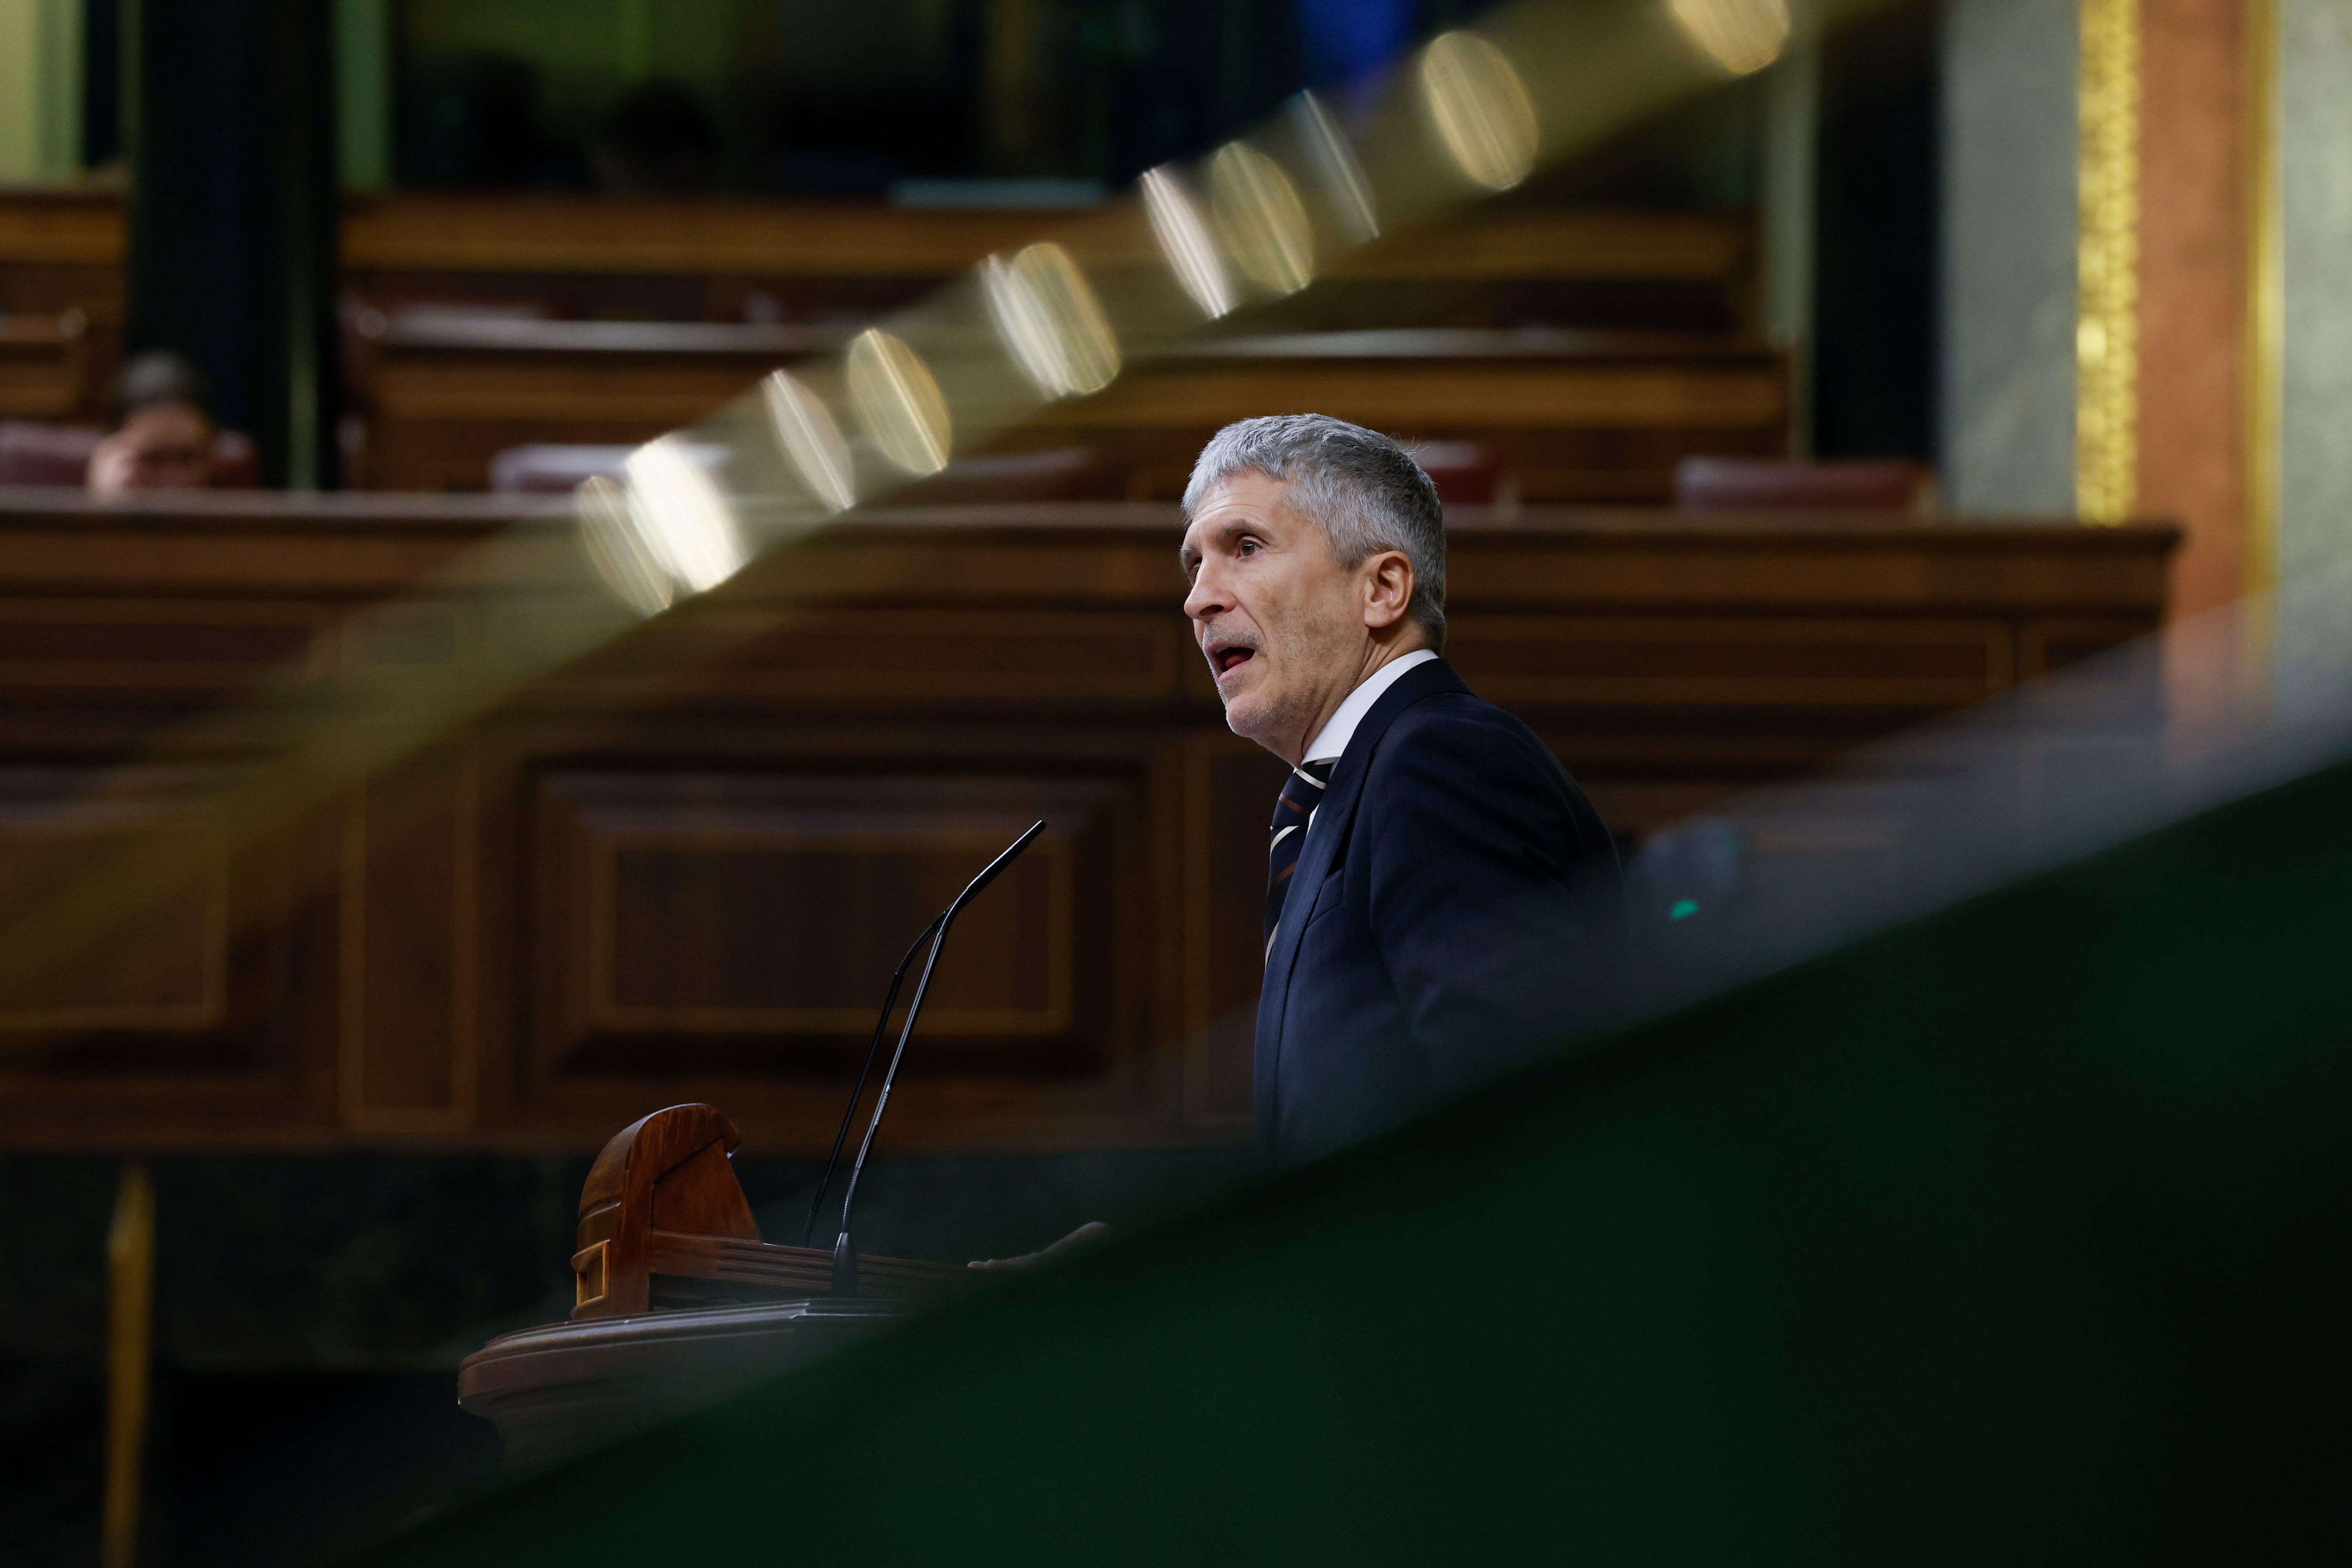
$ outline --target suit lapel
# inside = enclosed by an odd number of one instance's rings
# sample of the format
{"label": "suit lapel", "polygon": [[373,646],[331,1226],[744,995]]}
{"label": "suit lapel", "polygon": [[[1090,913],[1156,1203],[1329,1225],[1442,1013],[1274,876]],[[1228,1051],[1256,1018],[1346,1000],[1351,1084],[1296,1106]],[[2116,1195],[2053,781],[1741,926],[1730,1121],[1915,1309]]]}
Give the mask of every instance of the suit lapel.
{"label": "suit lapel", "polygon": [[1271,1141],[1276,1108],[1283,1019],[1304,925],[1316,891],[1327,878],[1338,846],[1346,841],[1373,753],[1396,717],[1415,702],[1433,695],[1469,690],[1442,658],[1418,666],[1396,680],[1364,717],[1341,756],[1310,824],[1266,963],[1257,1018],[1253,1081],[1254,1110],[1261,1141]]}

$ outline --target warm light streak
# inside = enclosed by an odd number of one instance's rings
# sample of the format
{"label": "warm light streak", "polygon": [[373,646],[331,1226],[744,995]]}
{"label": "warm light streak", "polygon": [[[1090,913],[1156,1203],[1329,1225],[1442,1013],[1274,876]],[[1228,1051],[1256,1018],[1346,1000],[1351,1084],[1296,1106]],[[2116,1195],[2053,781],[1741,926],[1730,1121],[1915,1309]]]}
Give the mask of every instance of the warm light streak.
{"label": "warm light streak", "polygon": [[1525,180],[1534,166],[1540,141],[1534,103],[1518,74],[1496,44],[1474,33],[1458,31],[1439,36],[1423,52],[1419,72],[1423,100],[1439,137],[1459,168],[1471,181],[1492,191],[1508,190]]}
{"label": "warm light streak", "polygon": [[1237,301],[1223,259],[1188,193],[1166,166],[1145,172],[1139,183],[1151,228],[1181,286],[1203,313],[1213,321],[1233,311]]}
{"label": "warm light streak", "polygon": [[717,586],[740,571],[750,556],[732,509],[695,450],[677,436],[666,436],[639,447],[626,461],[628,517],[644,545],[679,589],[697,594]]}
{"label": "warm light streak", "polygon": [[1117,339],[1098,301],[1074,259],[1061,246],[1048,242],[1026,247],[1008,263],[992,255],[982,264],[983,295],[995,331],[1032,383],[1048,398],[1087,395],[1104,389],[1118,374],[1121,363]]}
{"label": "warm light streak", "polygon": [[862,426],[887,461],[916,478],[936,473],[945,467],[952,448],[952,425],[944,396],[927,364],[902,339],[877,329],[868,329],[853,341],[847,352],[847,374],[852,405]]}
{"label": "warm light streak", "polygon": [[1289,112],[1297,134],[1331,209],[1349,239],[1360,245],[1379,237],[1381,231],[1370,184],[1349,142],[1319,100],[1309,90],[1293,99]]}
{"label": "warm light streak", "polygon": [[668,607],[675,596],[675,585],[668,573],[646,542],[630,514],[626,491],[603,477],[593,477],[574,490],[573,510],[581,543],[600,578],[617,598],[641,616],[651,616]]}
{"label": "warm light streak", "polygon": [[1241,142],[1222,148],[1211,161],[1208,173],[1213,211],[1227,247],[1244,274],[1261,288],[1278,296],[1296,293],[1312,282],[1315,269],[1311,230],[1306,210],[1287,174],[1271,158]]}
{"label": "warm light streak", "polygon": [[856,501],[853,459],[838,426],[826,404],[803,384],[784,371],[772,372],[762,383],[763,396],[778,445],[794,475],[830,513],[845,510]]}
{"label": "warm light streak", "polygon": [[1785,47],[1792,27],[1787,0],[1669,0],[1670,14],[1687,36],[1713,61],[1733,75],[1747,75],[1774,63]]}

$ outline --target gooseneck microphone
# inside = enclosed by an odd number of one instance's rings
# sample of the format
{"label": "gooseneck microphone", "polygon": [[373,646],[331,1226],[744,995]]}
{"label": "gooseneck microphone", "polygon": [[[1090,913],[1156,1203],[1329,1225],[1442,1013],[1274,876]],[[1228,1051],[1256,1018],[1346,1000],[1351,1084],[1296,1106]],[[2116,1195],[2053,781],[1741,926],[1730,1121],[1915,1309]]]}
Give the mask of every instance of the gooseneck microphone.
{"label": "gooseneck microphone", "polygon": [[845,1186],[837,1237],[833,1254],[833,1294],[854,1297],[857,1289],[856,1258],[851,1239],[851,1217],[857,1187],[945,941],[957,915],[1044,831],[1046,823],[1039,819],[979,874],[917,940],[893,976],[884,1007],[851,1100],[811,1210],[810,1228],[838,1157],[909,961],[926,938],[930,939],[930,949]]}
{"label": "gooseneck microphone", "polygon": [[819,1184],[812,1198],[801,1245],[810,1247],[822,1203],[837,1166],[847,1136],[885,1037],[887,1018],[895,1005],[907,972],[918,952],[938,931],[947,915],[938,916],[918,935],[894,972],[851,1098],[845,1110]]}

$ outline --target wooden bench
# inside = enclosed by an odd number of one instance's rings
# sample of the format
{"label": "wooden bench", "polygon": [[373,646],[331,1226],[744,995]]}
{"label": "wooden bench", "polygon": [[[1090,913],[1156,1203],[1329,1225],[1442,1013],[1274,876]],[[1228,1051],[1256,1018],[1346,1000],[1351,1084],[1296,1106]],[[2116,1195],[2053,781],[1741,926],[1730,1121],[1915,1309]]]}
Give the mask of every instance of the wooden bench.
{"label": "wooden bench", "polygon": [[[1153,264],[1158,254],[1139,215],[898,208],[878,205],[746,199],[400,193],[348,197],[341,243],[345,286],[364,303],[386,310],[417,300],[524,303],[562,318],[736,321],[760,317],[793,321],[871,317],[903,306],[995,253],[1083,225],[1093,237],[1088,254],[1116,262]],[[1755,327],[1756,225],[1750,213],[1657,213],[1528,207],[1481,211],[1433,233],[1401,236],[1345,257],[1308,294],[1265,313],[1266,325],[1299,330],[1404,324],[1500,328],[1528,321],[1664,331],[1747,331]]]}
{"label": "wooden bench", "polygon": [[[1770,457],[1783,450],[1788,418],[1787,366],[1776,353],[1716,337],[1540,329],[1427,329],[1218,338],[1135,367],[1101,395],[1049,408],[1006,440],[1012,449],[1087,447],[1095,453],[1100,494],[1136,500],[1175,495],[1203,440],[1223,424],[1256,414],[1318,410],[1416,439],[1471,441],[1486,449],[1508,493],[1525,500],[1664,501],[1677,461],[1692,454]],[[407,489],[481,489],[497,452],[520,444],[638,442],[700,419],[751,387],[765,370],[845,336],[836,328],[385,317],[367,321],[355,358],[371,431],[366,472],[371,486]]]}

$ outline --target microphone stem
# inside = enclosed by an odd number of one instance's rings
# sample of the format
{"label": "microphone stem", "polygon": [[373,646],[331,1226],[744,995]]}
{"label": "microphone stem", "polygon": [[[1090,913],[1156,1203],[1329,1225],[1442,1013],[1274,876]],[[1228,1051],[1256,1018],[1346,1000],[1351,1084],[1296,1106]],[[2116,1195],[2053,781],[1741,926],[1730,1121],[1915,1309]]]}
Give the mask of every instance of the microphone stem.
{"label": "microphone stem", "polygon": [[839,1235],[836,1243],[836,1261],[844,1256],[849,1240],[849,1223],[855,1195],[905,1053],[951,922],[962,900],[959,900],[940,920],[914,995],[877,1096],[877,1103],[856,1154],[845,1190]]}
{"label": "microphone stem", "polygon": [[887,1019],[898,995],[906,973],[916,954],[945,921],[944,910],[913,942],[893,973],[851,1098],[845,1109],[819,1184],[812,1198],[801,1244],[810,1246],[824,1194],[835,1172],[856,1110],[885,1038]]}
{"label": "microphone stem", "polygon": [[1039,819],[972,880],[940,917],[927,958],[845,1189],[840,1225],[834,1254],[835,1294],[856,1294],[856,1255],[851,1242],[850,1223],[855,1196],[899,1069],[925,999],[944,942],[957,915],[1045,830],[1045,823]]}

